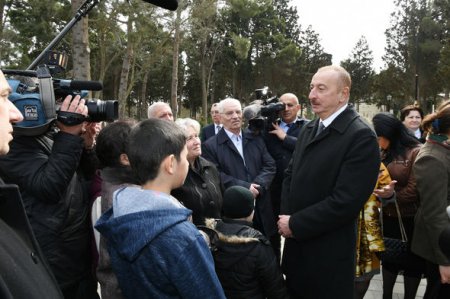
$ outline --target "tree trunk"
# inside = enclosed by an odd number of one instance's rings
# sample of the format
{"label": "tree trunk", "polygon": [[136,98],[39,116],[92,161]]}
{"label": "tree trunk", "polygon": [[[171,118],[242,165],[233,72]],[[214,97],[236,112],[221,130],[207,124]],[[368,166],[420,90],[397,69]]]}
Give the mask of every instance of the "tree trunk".
{"label": "tree trunk", "polygon": [[205,123],[206,123],[208,119],[207,106],[207,97],[208,95],[207,88],[205,64],[206,64],[205,60],[205,55],[202,55],[201,62],[201,79],[202,99],[202,118]]}
{"label": "tree trunk", "polygon": [[146,119],[147,117],[147,113],[148,105],[144,105],[147,103],[147,86],[149,75],[149,71],[146,71],[143,77],[141,89],[140,104],[140,106],[138,112],[139,120],[142,119]]}
{"label": "tree trunk", "polygon": [[[89,46],[88,23],[88,16],[82,18],[75,25],[72,29],[72,35],[73,43],[72,48],[73,54],[73,78],[80,80],[91,80],[90,61],[90,50]],[[78,9],[84,1],[82,0],[72,0],[72,13],[75,14]]]}
{"label": "tree trunk", "polygon": [[171,96],[171,108],[175,119],[178,115],[177,95],[178,85],[178,64],[179,54],[180,34],[181,12],[181,8],[179,7],[176,12],[175,27],[173,49],[173,60],[172,73]]}
{"label": "tree trunk", "polygon": [[119,117],[125,119],[126,115],[127,93],[128,81],[130,71],[131,61],[134,53],[132,40],[130,40],[132,35],[132,18],[129,16],[127,24],[127,37],[128,37],[126,53],[123,62],[120,77],[119,89],[118,93],[119,109]]}
{"label": "tree trunk", "polygon": [[[5,0],[0,0],[0,40],[4,42],[3,35],[4,24],[3,22],[4,18]],[[3,59],[3,46],[4,45],[0,46],[0,61],[4,60]]]}

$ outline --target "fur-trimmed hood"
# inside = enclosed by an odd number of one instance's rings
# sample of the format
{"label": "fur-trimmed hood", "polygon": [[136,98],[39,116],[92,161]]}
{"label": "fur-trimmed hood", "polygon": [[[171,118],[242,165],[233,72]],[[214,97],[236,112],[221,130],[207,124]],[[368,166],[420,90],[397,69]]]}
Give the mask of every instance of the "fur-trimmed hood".
{"label": "fur-trimmed hood", "polygon": [[206,219],[205,223],[207,227],[217,232],[218,236],[218,241],[214,244],[215,250],[213,253],[214,259],[217,267],[224,269],[233,267],[237,263],[242,261],[256,249],[258,245],[264,244],[262,245],[270,246],[270,242],[258,231],[251,227],[251,223],[239,220],[227,219],[220,220],[212,219]]}
{"label": "fur-trimmed hood", "polygon": [[[237,235],[232,234],[230,235],[231,232],[227,232],[223,233],[219,230],[218,229],[217,226],[219,223],[219,229],[220,229],[221,224],[222,220],[207,218],[209,219],[205,219],[205,226],[213,230],[217,233],[219,240],[219,241],[227,243],[238,244],[242,244],[260,241],[257,234],[254,235],[256,236],[248,235],[250,236],[242,235]],[[254,231],[253,228],[252,231]]]}

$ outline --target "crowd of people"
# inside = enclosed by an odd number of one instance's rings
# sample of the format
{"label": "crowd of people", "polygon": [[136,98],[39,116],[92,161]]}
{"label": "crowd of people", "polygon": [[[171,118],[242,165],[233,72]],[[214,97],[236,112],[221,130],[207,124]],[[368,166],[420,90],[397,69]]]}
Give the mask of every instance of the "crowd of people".
{"label": "crowd of people", "polygon": [[[312,77],[309,96],[311,108],[317,117],[312,121],[299,116],[300,106],[298,98],[292,93],[285,93],[278,100],[284,107],[276,121],[260,132],[246,127],[242,104],[238,99],[227,98],[211,105],[211,124],[202,127],[196,119],[175,118],[169,105],[163,102],[154,103],[148,109],[148,119],[139,122],[131,119],[112,122],[101,128],[97,123],[83,123],[72,125],[56,120],[44,134],[13,134],[13,126],[23,120],[22,114],[8,99],[11,88],[0,72],[0,298],[66,298],[81,299],[150,298],[364,298],[373,275],[383,272],[383,299],[392,298],[397,275],[404,275],[405,298],[415,298],[420,280],[426,278],[427,286],[424,298],[450,298],[450,217],[445,210],[450,204],[450,100],[444,101],[436,111],[427,115],[416,105],[405,106],[398,119],[393,113],[384,112],[376,113],[370,124],[361,117],[349,101],[352,81],[348,72],[340,66],[327,66],[319,69]],[[382,254],[387,248],[383,238],[402,239],[402,227],[409,246],[399,259],[385,260]],[[81,96],[67,96],[61,103],[61,111],[88,115],[88,110]]]}

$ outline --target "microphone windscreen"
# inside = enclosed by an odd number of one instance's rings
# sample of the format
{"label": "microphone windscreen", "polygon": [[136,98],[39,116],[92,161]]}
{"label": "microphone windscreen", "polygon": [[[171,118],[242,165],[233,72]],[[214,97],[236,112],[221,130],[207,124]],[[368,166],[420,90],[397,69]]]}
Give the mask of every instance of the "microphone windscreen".
{"label": "microphone windscreen", "polygon": [[258,104],[251,104],[253,105],[246,106],[243,110],[243,116],[246,121],[250,120],[258,116],[259,112],[260,112],[261,106]]}
{"label": "microphone windscreen", "polygon": [[174,11],[177,9],[178,5],[178,0],[144,0],[144,1],[155,5],[169,10]]}

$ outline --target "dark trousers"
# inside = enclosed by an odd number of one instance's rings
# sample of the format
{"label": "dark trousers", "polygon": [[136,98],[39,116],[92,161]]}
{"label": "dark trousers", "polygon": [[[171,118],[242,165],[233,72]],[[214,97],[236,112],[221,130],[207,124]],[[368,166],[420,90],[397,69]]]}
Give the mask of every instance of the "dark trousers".
{"label": "dark trousers", "polygon": [[424,295],[424,299],[450,299],[450,284],[441,284],[440,277],[439,266],[427,261],[426,266],[425,274],[427,281],[427,285],[426,290]]}
{"label": "dark trousers", "polygon": [[[273,214],[275,218],[275,222],[279,221],[278,220],[278,216],[280,215],[281,195],[281,185],[278,185],[273,183],[270,190],[272,208],[273,210]],[[281,237],[278,233],[274,235],[270,238],[270,241],[276,257],[277,257],[278,262],[280,262],[281,256]]]}
{"label": "dark trousers", "polygon": [[100,298],[97,292],[97,282],[92,278],[94,277],[90,276],[74,284],[64,288],[62,291],[65,299],[98,299]]}

